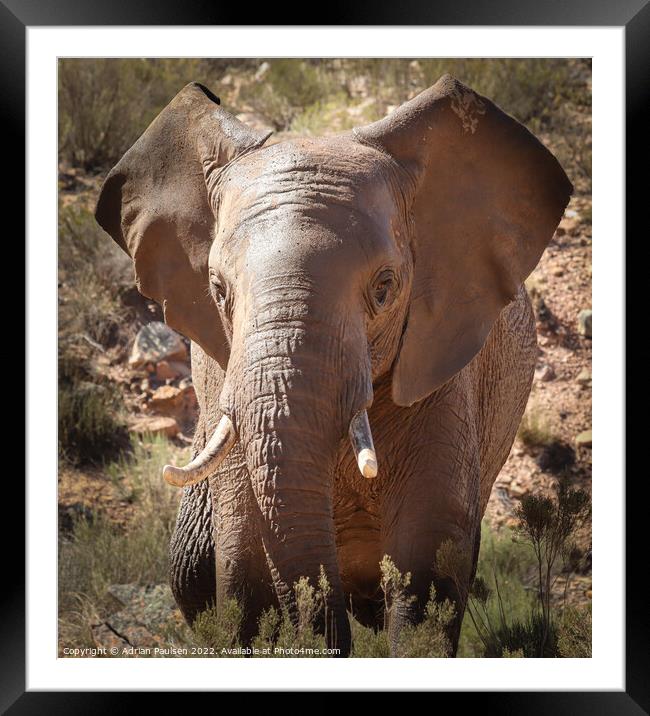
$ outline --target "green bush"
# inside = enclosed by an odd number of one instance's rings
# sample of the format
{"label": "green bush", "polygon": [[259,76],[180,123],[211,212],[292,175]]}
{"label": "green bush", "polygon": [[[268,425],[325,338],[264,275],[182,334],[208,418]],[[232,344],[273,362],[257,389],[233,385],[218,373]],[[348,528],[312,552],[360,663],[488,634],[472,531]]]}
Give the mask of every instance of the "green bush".
{"label": "green bush", "polygon": [[98,464],[110,459],[129,446],[128,432],[122,418],[123,406],[121,395],[114,385],[91,373],[86,361],[69,352],[59,356],[58,411],[58,440],[59,456],[61,460],[77,465],[87,463]]}
{"label": "green bush", "polygon": [[59,210],[59,293],[58,297],[59,363],[58,407],[59,429],[59,450],[61,458],[73,464],[96,463],[114,459],[120,450],[129,448],[128,437],[122,416],[123,402],[119,389],[96,370],[94,358],[103,353],[107,347],[114,344],[125,330],[127,312],[120,300],[120,288],[131,280],[130,260],[98,227],[91,213],[84,207],[70,205]]}
{"label": "green bush", "polygon": [[560,655],[565,658],[588,658],[592,656],[592,617],[590,608],[565,607],[558,629],[557,640],[557,648]]}
{"label": "green bush", "polygon": [[325,62],[291,59],[271,59],[259,62],[267,62],[270,68],[261,80],[247,83],[242,87],[241,100],[267,119],[279,130],[287,130],[294,119],[306,108],[315,107],[329,99],[334,94],[341,91],[329,67]]}
{"label": "green bush", "polygon": [[[528,553],[518,569],[511,570],[517,560],[505,556],[510,550],[500,549],[501,559],[492,548],[491,565],[481,554],[476,578],[467,596],[467,606],[460,651],[463,655],[498,657],[521,653],[526,657],[553,657],[591,653],[590,621],[582,612],[573,610],[566,605],[566,589],[562,601],[554,600],[554,586],[559,574],[564,571],[568,579],[576,564],[576,548],[572,537],[590,516],[590,498],[583,490],[571,488],[564,478],[557,483],[555,498],[530,494],[523,498],[517,512],[518,524],[514,532],[517,553],[524,547]],[[438,554],[437,566],[441,573],[452,578],[460,589],[462,585],[457,575],[461,573],[463,555],[450,543],[445,543]],[[514,572],[513,592],[503,577]],[[525,563],[528,574],[520,573]],[[520,591],[529,588],[528,596]]]}
{"label": "green bush", "polygon": [[557,439],[553,432],[548,418],[539,409],[534,406],[530,406],[525,413],[518,429],[517,436],[526,448],[541,448],[546,447],[554,443]]}
{"label": "green bush", "polygon": [[120,299],[122,290],[131,286],[133,281],[133,272],[131,260],[98,226],[92,213],[84,206],[69,205],[59,208],[58,235],[59,321],[59,336],[65,343],[85,341],[97,350],[101,350],[107,345],[115,342],[128,314]]}
{"label": "green bush", "polygon": [[416,625],[407,625],[400,634],[397,655],[401,657],[424,658],[444,658],[449,656],[451,652],[451,645],[447,631],[457,614],[454,606],[448,599],[441,603],[436,600],[436,592],[435,587],[431,585],[429,597],[422,622]]}
{"label": "green bush", "polygon": [[[266,658],[317,657],[322,656],[328,639],[316,630],[316,624],[324,618],[327,625],[325,606],[330,587],[322,568],[316,587],[303,577],[293,585],[297,611],[292,619],[288,613],[271,608],[264,612],[258,621],[258,633],[250,645],[261,652],[261,656]],[[399,657],[447,657],[451,651],[446,629],[455,617],[454,606],[447,600],[442,603],[437,602],[435,590],[432,586],[422,623],[404,628],[399,640],[398,653]],[[243,613],[235,600],[228,600],[220,614],[215,607],[201,613],[192,625],[192,633],[176,634],[180,642],[213,649],[215,657],[246,655],[237,637]],[[360,658],[386,658],[391,656],[387,630],[375,630],[360,625],[350,614],[352,637],[351,655]],[[385,556],[382,561],[387,603],[391,604],[408,584],[409,578],[400,574],[389,557]]]}

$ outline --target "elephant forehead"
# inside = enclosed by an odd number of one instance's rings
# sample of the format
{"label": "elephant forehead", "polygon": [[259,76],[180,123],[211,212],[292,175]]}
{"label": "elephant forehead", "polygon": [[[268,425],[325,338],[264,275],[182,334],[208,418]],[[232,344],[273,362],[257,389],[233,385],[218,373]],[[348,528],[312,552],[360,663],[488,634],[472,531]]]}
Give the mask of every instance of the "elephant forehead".
{"label": "elephant forehead", "polygon": [[379,153],[352,142],[333,138],[329,140],[301,140],[273,145],[237,161],[224,176],[222,183],[225,203],[237,213],[239,222],[253,223],[270,219],[276,221],[278,212],[285,215],[298,214],[328,223],[329,218],[334,227],[352,216],[359,215],[381,223],[395,211],[395,204],[390,176]]}

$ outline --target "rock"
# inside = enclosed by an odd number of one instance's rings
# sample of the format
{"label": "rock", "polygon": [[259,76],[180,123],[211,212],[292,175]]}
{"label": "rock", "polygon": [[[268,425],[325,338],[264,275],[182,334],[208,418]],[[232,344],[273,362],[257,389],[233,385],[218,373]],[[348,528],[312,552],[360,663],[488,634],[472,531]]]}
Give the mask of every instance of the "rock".
{"label": "rock", "polygon": [[578,235],[580,231],[580,224],[581,222],[580,215],[574,210],[567,209],[562,219],[557,231],[558,235],[570,234],[571,235]]}
{"label": "rock", "polygon": [[59,533],[66,534],[71,534],[79,521],[83,520],[92,525],[94,518],[94,514],[92,510],[81,502],[76,502],[68,505],[58,504],[58,527]]}
{"label": "rock", "polygon": [[190,376],[179,381],[178,386],[181,389],[185,389],[188,387],[193,387],[193,384]]}
{"label": "rock", "polygon": [[190,373],[190,369],[187,364],[179,361],[170,361],[162,360],[156,366],[156,377],[158,381],[174,380],[178,378],[186,378]]}
{"label": "rock", "polygon": [[159,387],[155,390],[149,402],[149,406],[152,411],[162,415],[169,415],[171,411],[177,409],[181,401],[180,397],[182,392],[179,388],[169,385]]}
{"label": "rock", "polygon": [[120,653],[115,656],[120,656],[122,649],[127,648],[131,646],[125,637],[116,633],[105,621],[101,623],[91,625],[91,635],[95,646],[99,648],[110,649],[119,649]]}
{"label": "rock", "polygon": [[542,382],[548,382],[554,379],[556,375],[554,368],[549,364],[542,364],[535,372],[535,379]]}
{"label": "rock", "polygon": [[177,376],[171,367],[169,361],[160,361],[156,366],[156,379],[160,381],[172,380],[176,378]]}
{"label": "rock", "polygon": [[92,625],[91,631],[94,642],[99,647],[120,649],[120,653],[115,655],[122,656],[121,649],[131,647],[156,647],[164,644],[164,633],[168,625],[175,620],[175,604],[170,588],[166,585],[152,585],[142,586],[134,584],[108,586],[107,592],[117,601],[119,609],[100,624]]}
{"label": "rock", "polygon": [[592,380],[592,372],[588,369],[584,369],[577,375],[576,381],[581,385],[587,386],[591,384]]}
{"label": "rock", "polygon": [[135,584],[127,584],[125,585],[112,585],[107,588],[108,593],[122,605],[121,609],[109,619],[112,624],[126,631],[129,625],[140,625],[153,632],[161,630],[173,615],[176,605],[170,587],[164,584],[143,586]]}
{"label": "rock", "polygon": [[193,385],[191,384],[183,388],[166,385],[159,387],[153,394],[147,405],[148,410],[156,414],[174,418],[185,428],[190,427],[196,419],[198,407],[196,396]]}
{"label": "rock", "polygon": [[519,498],[523,496],[527,493],[527,489],[518,483],[514,483],[508,486],[508,491],[510,495]]}
{"label": "rock", "polygon": [[588,430],[582,432],[575,437],[575,443],[578,448],[583,447],[588,448],[592,447],[592,430]]}
{"label": "rock", "polygon": [[176,420],[170,417],[144,416],[136,418],[130,425],[129,429],[133,432],[141,434],[164,435],[171,438],[177,435],[179,431],[179,426]]}
{"label": "rock", "polygon": [[592,337],[592,309],[585,309],[579,312],[578,319],[578,330],[580,334],[588,338]]}
{"label": "rock", "polygon": [[154,366],[161,361],[187,361],[187,350],[181,337],[164,323],[155,321],[142,327],[136,336],[129,361],[129,365],[135,369],[150,364]]}

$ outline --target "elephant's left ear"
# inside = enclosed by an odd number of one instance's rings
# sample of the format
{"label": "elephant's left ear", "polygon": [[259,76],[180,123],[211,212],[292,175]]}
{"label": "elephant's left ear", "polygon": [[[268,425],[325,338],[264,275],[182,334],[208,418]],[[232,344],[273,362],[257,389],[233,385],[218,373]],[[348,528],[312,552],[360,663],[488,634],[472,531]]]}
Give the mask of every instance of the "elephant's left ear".
{"label": "elephant's left ear", "polygon": [[111,171],[102,186],[95,213],[98,223],[134,260],[137,285],[140,292],[162,304],[166,322],[199,344],[225,368],[228,360],[229,348],[218,311],[208,293],[208,256],[212,242],[215,222],[208,194],[208,185],[214,178],[218,169],[239,155],[263,144],[268,135],[252,130],[220,107],[218,98],[200,84],[191,82],[161,112]]}
{"label": "elephant's left ear", "polygon": [[393,398],[397,404],[408,406],[430,394],[465,366],[481,348],[502,308],[514,298],[518,289],[535,265],[552,237],[572,193],[572,184],[555,158],[525,127],[487,100],[447,75],[388,117],[354,132],[359,140],[391,155],[411,179],[413,236],[414,276],[408,321],[393,372]]}

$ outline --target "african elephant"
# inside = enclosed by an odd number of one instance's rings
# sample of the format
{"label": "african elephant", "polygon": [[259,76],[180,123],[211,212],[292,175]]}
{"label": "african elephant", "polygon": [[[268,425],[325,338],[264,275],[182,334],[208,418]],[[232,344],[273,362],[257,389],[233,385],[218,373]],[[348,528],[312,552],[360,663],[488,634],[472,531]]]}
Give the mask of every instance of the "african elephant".
{"label": "african elephant", "polygon": [[322,564],[330,583],[328,644],[347,656],[351,642],[348,609],[364,624],[378,625],[382,618],[378,562],[389,554],[400,571],[412,573],[409,602],[395,612],[388,629],[394,647],[402,624],[421,620],[432,580],[439,595],[456,601],[457,617],[449,633],[455,651],[464,608],[464,590],[434,571],[436,551],[448,539],[471,555],[460,581],[467,586],[473,578],[480,541],[480,525],[493,482],[507,457],[529,394],[536,357],[535,321],[523,283],[554,233],[573,189],[557,160],[528,130],[489,101],[448,75],[380,121],[332,137],[295,139],[265,146],[268,135],[254,131],[220,108],[218,99],[200,83],[188,84],[156,118],[105,179],[97,205],[96,220],[133,259],[139,291],[163,305],[166,321],[192,340],[192,373],[200,407],[193,462],[184,467],[165,466],[165,480],[184,489],[171,549],[171,580],[176,600],[188,621],[209,603],[236,596],[244,609],[243,639],[251,639],[262,610],[277,604],[296,619],[294,584],[302,575],[315,582]]}

